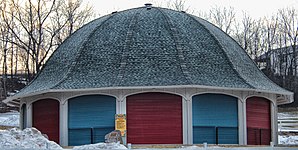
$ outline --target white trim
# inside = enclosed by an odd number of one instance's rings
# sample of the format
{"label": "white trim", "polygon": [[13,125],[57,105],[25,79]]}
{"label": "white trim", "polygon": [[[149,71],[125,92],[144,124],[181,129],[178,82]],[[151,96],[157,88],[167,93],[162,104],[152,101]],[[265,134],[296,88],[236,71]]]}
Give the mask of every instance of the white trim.
{"label": "white trim", "polygon": [[233,94],[226,92],[228,91],[205,91],[203,92],[197,92],[191,95],[191,97],[198,95],[207,94],[220,94],[229,96],[239,99],[241,99],[241,97],[242,96]]}
{"label": "white trim", "polygon": [[115,98],[117,101],[118,97],[116,95],[104,93],[96,92],[98,93],[92,92],[90,93],[76,93],[72,95],[67,97],[66,99],[67,101],[73,98],[79,97],[82,96],[87,96],[96,95],[109,96]]}
{"label": "white trim", "polygon": [[260,92],[276,94],[289,95],[290,97],[291,98],[287,101],[289,102],[293,101],[293,97],[294,93],[292,92],[280,92],[264,90],[255,89],[241,88],[233,88],[223,87],[213,86],[193,85],[171,85],[167,86],[141,86],[121,87],[110,87],[94,88],[74,89],[50,89],[36,92],[28,94],[23,94],[25,95],[18,96],[18,94],[15,96],[9,97],[2,102],[5,102],[6,103],[14,99],[18,99],[22,97],[27,97],[41,94],[45,93],[58,92],[66,92],[85,91],[91,91],[106,90],[133,89],[158,89],[181,88],[194,88],[209,89],[226,90],[241,91],[245,91]]}
{"label": "white trim", "polygon": [[260,95],[248,95],[250,96],[246,96],[244,99],[245,103],[249,98],[256,97],[258,97],[263,98],[270,101],[270,103],[272,103],[275,107],[276,105],[276,104],[275,100],[268,96]]}
{"label": "white trim", "polygon": [[164,90],[156,89],[152,89],[154,90],[147,90],[137,91],[131,92],[128,94],[124,95],[124,97],[126,97],[138,94],[149,93],[161,93],[170,94],[177,95],[182,97],[182,99],[185,98],[185,95],[181,94],[177,92],[168,91]]}
{"label": "white trim", "polygon": [[49,99],[58,101],[60,106],[60,99],[51,97],[47,96],[49,97],[43,97],[35,98],[34,100],[30,100],[29,103],[32,104],[35,102],[43,100],[49,100]]}

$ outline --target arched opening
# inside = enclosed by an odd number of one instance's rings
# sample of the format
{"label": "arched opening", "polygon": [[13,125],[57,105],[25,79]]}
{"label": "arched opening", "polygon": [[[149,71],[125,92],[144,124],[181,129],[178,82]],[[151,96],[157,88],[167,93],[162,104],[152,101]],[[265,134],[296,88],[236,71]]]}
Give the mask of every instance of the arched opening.
{"label": "arched opening", "polygon": [[69,99],[68,104],[68,145],[72,146],[97,143],[100,142],[104,142],[104,136],[108,133],[114,130],[115,126],[115,122],[114,120],[116,112],[116,98],[111,96],[101,95],[84,95],[86,96],[81,96]]}
{"label": "arched opening", "polygon": [[52,99],[44,99],[36,101],[32,104],[33,108],[32,110],[33,116],[33,127],[34,127],[41,131],[42,133],[47,135],[49,139],[56,142],[57,143],[59,143],[59,101]]}
{"label": "arched opening", "polygon": [[247,99],[246,104],[246,112],[247,132],[247,144],[250,145],[269,145],[271,140],[271,118],[270,101],[264,98],[258,97],[252,97]]}
{"label": "arched opening", "polygon": [[23,129],[27,128],[27,113],[26,104],[23,104],[21,108],[21,129]]}
{"label": "arched opening", "polygon": [[192,101],[192,107],[193,129],[193,144],[200,144],[206,142],[212,144],[238,144],[238,99],[234,97],[222,94],[203,94],[199,95],[193,96]]}
{"label": "arched opening", "polygon": [[127,143],[138,144],[182,144],[183,140],[182,125],[182,97],[177,95],[164,93],[155,93],[144,93],[128,96],[126,99],[127,125]]}

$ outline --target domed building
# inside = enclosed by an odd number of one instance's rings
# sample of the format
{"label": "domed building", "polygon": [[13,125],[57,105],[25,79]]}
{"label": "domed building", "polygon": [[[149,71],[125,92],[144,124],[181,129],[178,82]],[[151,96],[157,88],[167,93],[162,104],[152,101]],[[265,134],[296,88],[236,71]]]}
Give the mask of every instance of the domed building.
{"label": "domed building", "polygon": [[126,114],[127,129],[124,137],[125,143],[140,144],[201,144],[205,142],[212,144],[266,145],[272,142],[277,143],[277,105],[293,102],[293,93],[286,90],[276,85],[263,74],[240,46],[230,37],[220,29],[207,21],[195,16],[182,12],[152,6],[148,4],[146,6],[113,13],[99,18],[85,25],[62,43],[52,55],[36,78],[26,87],[14,96],[5,101],[9,103],[20,99],[21,117],[21,127],[35,127],[47,135],[50,139],[64,146],[70,146],[94,143],[104,141],[104,135],[115,129],[115,114]]}

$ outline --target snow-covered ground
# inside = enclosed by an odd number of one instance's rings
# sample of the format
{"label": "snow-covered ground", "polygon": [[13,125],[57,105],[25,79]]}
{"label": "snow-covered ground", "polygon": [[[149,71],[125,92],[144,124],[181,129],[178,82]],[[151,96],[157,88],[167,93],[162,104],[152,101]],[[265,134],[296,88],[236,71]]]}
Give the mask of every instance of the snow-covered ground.
{"label": "snow-covered ground", "polygon": [[279,144],[284,145],[297,145],[298,143],[298,136],[290,135],[292,136],[286,135],[283,136],[279,135],[278,139],[279,137]]}
{"label": "snow-covered ground", "polygon": [[278,113],[278,131],[282,133],[284,135],[279,135],[278,140],[279,144],[284,145],[298,145],[298,112],[281,112],[283,113]]}
{"label": "snow-covered ground", "polygon": [[8,112],[6,113],[0,113],[0,126],[11,126],[15,127],[19,126],[19,116],[20,116],[19,112]]}
{"label": "snow-covered ground", "polygon": [[[63,149],[59,145],[52,141],[50,141],[43,136],[37,129],[33,128],[28,128],[22,131],[16,128],[13,128],[8,130],[0,130],[0,149]],[[254,147],[224,147],[214,146],[210,147],[208,146],[207,150],[215,150],[219,149],[224,150],[250,150],[254,149],[259,150],[287,150],[287,149],[291,150],[298,149],[297,147]],[[74,150],[91,149],[128,149],[124,145],[117,143],[99,143],[93,144],[73,147]],[[10,112],[8,113],[0,113],[0,126],[19,126],[19,112]],[[286,145],[298,145],[298,136],[291,134],[293,135],[279,135],[279,144]],[[293,118],[298,118],[296,113],[278,113],[278,119]],[[192,146],[187,146],[189,147],[184,147],[172,149],[166,149],[169,150],[206,150],[202,147]],[[159,149],[154,149],[150,148],[150,150],[161,150]],[[147,148],[143,150],[148,150]],[[281,129],[278,130],[281,131]]]}
{"label": "snow-covered ground", "polygon": [[58,144],[52,141],[50,141],[41,134],[41,132],[34,128],[29,128],[22,130],[21,130],[17,128],[11,128],[13,129],[5,130],[0,130],[0,145],[1,149],[56,149],[58,150],[63,148],[58,145]]}
{"label": "snow-covered ground", "polygon": [[80,146],[76,146],[72,149],[75,150],[80,150],[93,149],[91,150],[96,149],[128,149],[125,146],[119,143],[96,143],[98,144],[93,144]]}

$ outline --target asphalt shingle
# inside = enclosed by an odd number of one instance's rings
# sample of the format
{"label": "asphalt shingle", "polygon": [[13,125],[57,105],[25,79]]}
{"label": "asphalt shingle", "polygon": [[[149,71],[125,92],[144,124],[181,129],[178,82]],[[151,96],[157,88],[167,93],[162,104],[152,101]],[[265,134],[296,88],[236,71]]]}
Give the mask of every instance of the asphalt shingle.
{"label": "asphalt shingle", "polygon": [[141,7],[108,15],[95,20],[84,26],[63,42],[53,54],[44,67],[39,75],[26,87],[18,94],[19,96],[52,89],[58,90],[63,89],[75,89],[117,87],[147,86],[194,85],[210,86],[230,88],[253,89],[270,91],[275,92],[287,92],[268,79],[257,67],[241,47],[230,37],[218,28],[206,21],[197,17],[181,12],[161,8],[153,7],[151,10]]}

